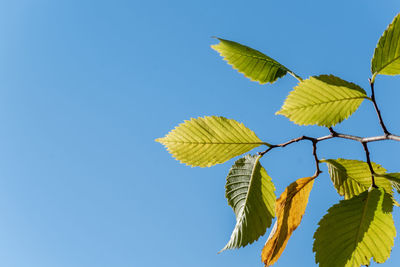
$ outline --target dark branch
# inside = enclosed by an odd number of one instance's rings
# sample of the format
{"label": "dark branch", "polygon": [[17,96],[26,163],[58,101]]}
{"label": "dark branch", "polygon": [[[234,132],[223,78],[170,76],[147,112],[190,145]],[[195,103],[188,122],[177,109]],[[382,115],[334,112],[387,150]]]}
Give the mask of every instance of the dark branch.
{"label": "dark branch", "polygon": [[316,172],[312,177],[316,178],[321,172],[319,168],[319,161],[316,153],[317,147],[317,143],[326,140],[336,138],[340,138],[352,140],[360,142],[363,146],[366,154],[368,164],[371,172],[372,184],[373,187],[376,187],[374,176],[374,171],[370,159],[367,143],[372,142],[385,140],[389,140],[400,141],[400,136],[389,134],[381,136],[365,137],[360,137],[336,132],[332,127],[329,127],[330,135],[328,135],[316,138],[311,137],[307,136],[303,136],[295,138],[283,143],[274,145],[270,145],[265,151],[257,153],[262,156],[263,156],[270,151],[275,148],[280,147],[285,147],[288,145],[304,140],[308,140],[312,142],[313,146],[313,154],[316,164]]}
{"label": "dark branch", "polygon": [[315,140],[317,144],[318,142],[330,139],[337,138],[347,139],[357,141],[362,143],[366,143],[385,140],[389,140],[400,141],[400,136],[394,135],[392,134],[380,136],[366,137],[362,137],[351,135],[339,133],[335,131],[334,131],[331,126],[329,129],[331,133],[332,134],[316,138],[305,136],[294,138],[284,143],[274,145],[270,145],[265,151],[258,153],[262,156],[270,151],[275,148],[280,147],[284,147],[293,143],[295,143],[303,140],[307,140],[311,141]]}
{"label": "dark branch", "polygon": [[313,151],[312,153],[314,157],[316,168],[316,170],[312,178],[316,178],[322,172],[319,167],[319,160],[316,152],[317,150],[317,143],[320,141],[328,139],[333,138],[334,137],[331,135],[315,138],[306,136],[302,136],[297,138],[292,139],[284,143],[275,145],[271,145],[269,148],[262,152],[257,153],[262,156],[269,152],[271,150],[277,147],[284,147],[290,144],[298,142],[304,140],[308,140],[312,142],[313,147]]}
{"label": "dark branch", "polygon": [[374,87],[374,83],[370,78],[369,81],[371,89],[371,100],[374,106],[376,112],[378,116],[380,125],[381,125],[382,129],[386,136],[390,135],[390,133],[387,129],[384,123],[379,109],[376,102],[375,97]]}
{"label": "dark branch", "polygon": [[375,179],[374,177],[375,173],[372,164],[370,160],[370,155],[367,144],[368,143],[362,142],[363,147],[366,155],[367,163],[369,167],[371,174],[371,186],[375,188],[377,188],[376,184],[375,183]]}
{"label": "dark branch", "polygon": [[317,150],[317,144],[318,140],[317,139],[313,139],[315,140],[312,140],[313,148],[313,155],[315,160],[316,168],[315,174],[311,177],[315,177],[314,178],[318,177],[319,174],[322,173],[322,172],[319,167],[319,160],[316,152]]}
{"label": "dark branch", "polygon": [[[304,140],[308,140],[313,141],[315,140],[316,142],[320,141],[319,138],[311,138],[313,137],[304,136],[300,136],[302,137],[295,138],[288,141],[287,142],[275,145],[270,145],[270,147],[266,150],[262,152],[258,152],[260,153],[258,154],[262,156],[267,153],[271,150],[278,147],[284,147],[290,144]],[[324,138],[327,139],[326,137],[320,137],[320,138]],[[327,137],[331,138],[330,136]]]}

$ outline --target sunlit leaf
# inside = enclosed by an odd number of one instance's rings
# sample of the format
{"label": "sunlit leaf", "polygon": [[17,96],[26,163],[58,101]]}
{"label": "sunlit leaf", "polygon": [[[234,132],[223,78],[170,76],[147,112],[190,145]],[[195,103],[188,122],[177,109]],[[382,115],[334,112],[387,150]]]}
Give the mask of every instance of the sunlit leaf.
{"label": "sunlit leaf", "polygon": [[262,261],[268,266],[272,265],[278,260],[285,248],[292,233],[299,225],[307,205],[310,192],[313,186],[314,180],[316,178],[310,177],[299,179],[288,186],[277,201],[276,206],[276,212],[277,220],[262,251]]}
{"label": "sunlit leaf", "polygon": [[242,124],[234,120],[215,116],[207,116],[203,118],[192,119],[181,124],[171,131],[163,138],[156,139],[156,141],[166,146],[168,150],[175,158],[181,162],[191,166],[208,167],[216,164],[225,162],[234,157],[247,152],[261,145],[269,145],[263,142],[256,136],[254,132],[247,128]]}
{"label": "sunlit leaf", "polygon": [[319,223],[319,227],[314,235],[314,240],[313,251],[316,252],[316,261],[320,267],[352,267],[364,265],[370,265],[371,258],[378,263],[383,263],[389,258],[394,239],[396,232],[392,216],[392,211],[393,203],[390,195],[386,193],[382,188],[373,188],[350,199],[341,201],[329,209],[327,214],[323,217]]}
{"label": "sunlit leaf", "polygon": [[371,70],[374,77],[378,74],[389,75],[396,75],[400,74],[400,14],[398,14],[382,35],[375,49],[371,64]]}
{"label": "sunlit leaf", "polygon": [[221,43],[210,46],[215,50],[234,68],[251,80],[253,81],[257,81],[261,84],[272,83],[289,72],[290,74],[299,79],[300,78],[284,66],[273,59],[258,51],[249,47],[240,44],[235,42],[218,38]]}
{"label": "sunlit leaf", "polygon": [[365,91],[360,87],[353,83],[348,82],[332,75],[321,75],[301,81],[288,96],[281,109],[275,113],[285,116],[295,123],[301,125],[316,125],[329,127],[333,126],[347,118],[356,111],[364,99],[367,98]]}
{"label": "sunlit leaf", "polygon": [[378,178],[384,178],[390,181],[395,189],[396,189],[399,194],[400,192],[400,173],[386,173],[384,174],[380,174],[375,177]]}
{"label": "sunlit leaf", "polygon": [[255,156],[248,155],[237,160],[231,168],[227,177],[226,190],[226,196],[228,203],[233,209],[236,215],[236,225],[232,233],[230,240],[222,250],[242,247],[253,242],[265,233],[266,229],[271,225],[272,220],[275,216],[275,188],[270,178],[265,170],[259,162],[260,156]]}
{"label": "sunlit leaf", "polygon": [[[321,160],[321,162],[325,162],[327,164],[329,173],[332,181],[338,193],[348,199],[353,197],[368,189],[371,185],[371,173],[368,164],[365,162],[357,160],[353,160],[343,159],[340,158],[335,160],[333,159]],[[381,177],[375,176],[375,182],[378,187],[382,187],[387,193],[392,194],[392,186],[390,181]],[[375,173],[382,174],[387,171],[380,165],[372,162],[372,165]]]}

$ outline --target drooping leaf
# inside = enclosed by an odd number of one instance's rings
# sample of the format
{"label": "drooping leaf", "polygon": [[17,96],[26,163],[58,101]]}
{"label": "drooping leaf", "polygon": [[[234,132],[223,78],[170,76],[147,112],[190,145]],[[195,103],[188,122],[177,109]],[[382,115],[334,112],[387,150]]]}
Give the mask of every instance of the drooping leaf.
{"label": "drooping leaf", "polygon": [[[371,173],[368,164],[365,162],[357,160],[353,160],[343,159],[340,158],[335,160],[333,159],[321,160],[321,162],[325,162],[327,164],[329,173],[334,186],[339,194],[345,197],[345,199],[349,199],[363,192],[368,189],[371,185]],[[378,187],[382,187],[388,194],[393,194],[391,182],[386,179],[381,177],[375,176],[375,182]],[[375,173],[384,174],[386,171],[381,165],[371,162]]]}
{"label": "drooping leaf", "polygon": [[396,189],[399,194],[400,192],[400,173],[386,173],[384,174],[379,174],[375,177],[378,178],[382,177],[390,181],[395,189]]}
{"label": "drooping leaf", "polygon": [[392,216],[393,203],[390,195],[386,193],[382,188],[373,188],[364,192],[359,195],[347,200],[343,200],[329,209],[327,214],[323,217],[319,223],[319,227],[314,235],[314,240],[313,251],[316,252],[316,261],[320,267],[351,267],[365,265],[370,265],[371,258],[378,263],[383,263],[389,258],[394,239],[396,232]]}
{"label": "drooping leaf", "polygon": [[215,116],[207,116],[203,118],[192,119],[181,124],[171,131],[163,138],[156,139],[156,141],[166,146],[167,150],[179,161],[188,165],[203,167],[209,167],[216,164],[224,162],[234,157],[247,152],[261,145],[270,145],[267,143],[263,142],[256,136],[254,132],[247,128],[241,123],[234,120]]}
{"label": "drooping leaf", "polygon": [[236,225],[232,233],[230,240],[222,250],[237,248],[245,246],[255,241],[264,234],[266,230],[271,224],[272,220],[275,216],[275,187],[267,173],[259,162],[260,156],[255,156],[248,155],[237,160],[231,168],[227,177],[226,190],[226,196],[228,203],[233,209],[236,215]]}
{"label": "drooping leaf", "polygon": [[371,64],[371,70],[374,78],[377,74],[390,75],[396,75],[400,74],[400,14],[398,14],[382,35],[375,49]]}
{"label": "drooping leaf", "polygon": [[303,125],[316,125],[329,127],[333,126],[347,118],[356,111],[364,99],[367,98],[365,91],[360,87],[353,83],[348,82],[332,75],[321,75],[301,81],[288,96],[281,109],[276,114],[284,115],[296,124]]}
{"label": "drooping leaf", "polygon": [[218,38],[221,43],[210,46],[215,50],[234,68],[251,80],[253,81],[257,81],[261,84],[272,83],[279,78],[284,76],[288,72],[298,79],[301,79],[291,71],[273,59],[258,51],[249,47],[240,44],[235,42]]}
{"label": "drooping leaf", "polygon": [[262,251],[262,260],[266,266],[271,266],[278,260],[285,248],[292,233],[299,225],[307,205],[310,192],[313,186],[314,180],[316,178],[310,177],[299,179],[288,186],[277,201],[276,206],[276,212],[277,220]]}

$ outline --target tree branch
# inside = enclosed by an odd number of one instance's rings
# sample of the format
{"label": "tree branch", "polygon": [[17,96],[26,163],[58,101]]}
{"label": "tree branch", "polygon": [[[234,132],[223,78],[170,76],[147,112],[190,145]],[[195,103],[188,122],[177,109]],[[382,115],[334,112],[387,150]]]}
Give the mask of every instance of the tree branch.
{"label": "tree branch", "polygon": [[374,83],[370,78],[369,81],[371,89],[371,100],[374,106],[376,112],[378,116],[381,127],[386,136],[389,135],[390,135],[390,133],[387,129],[384,123],[379,109],[376,102],[375,97],[374,87]]}
{"label": "tree branch", "polygon": [[352,140],[360,142],[363,146],[365,151],[368,165],[371,172],[372,186],[377,187],[375,183],[374,176],[375,172],[374,171],[370,160],[370,156],[368,148],[367,143],[372,142],[385,140],[389,140],[400,141],[400,136],[391,134],[380,136],[366,137],[362,137],[351,135],[339,133],[335,131],[332,127],[329,127],[330,135],[323,136],[316,138],[311,137],[307,136],[303,136],[295,138],[283,143],[274,145],[272,143],[265,151],[257,153],[261,156],[263,156],[270,151],[275,148],[281,147],[285,147],[288,145],[304,140],[308,140],[312,142],[313,148],[313,154],[316,164],[316,172],[312,177],[316,178],[321,172],[319,168],[319,160],[316,152],[317,148],[317,143],[326,140],[336,138],[340,138]]}
{"label": "tree branch", "polygon": [[368,143],[362,142],[363,147],[366,154],[367,163],[369,167],[371,174],[371,186],[375,188],[377,188],[376,184],[375,183],[375,177],[374,179],[375,172],[374,172],[372,164],[370,160],[370,155],[367,144]]}
{"label": "tree branch", "polygon": [[275,144],[271,144],[265,151],[258,153],[262,156],[270,151],[275,148],[280,147],[286,147],[286,146],[303,140],[307,140],[311,141],[315,140],[317,144],[318,142],[330,139],[337,138],[347,139],[357,141],[361,143],[366,143],[378,141],[388,140],[399,141],[400,143],[400,136],[391,134],[387,135],[379,136],[366,137],[362,137],[351,135],[339,133],[335,131],[331,126],[328,130],[332,133],[329,135],[323,136],[316,138],[311,137],[307,136],[303,136],[295,138],[283,143],[274,145]]}
{"label": "tree branch", "polygon": [[290,144],[298,142],[304,140],[308,140],[312,142],[313,150],[312,154],[313,154],[315,162],[316,168],[316,170],[313,176],[310,177],[315,178],[322,172],[319,167],[319,160],[317,154],[317,143],[324,140],[333,138],[333,134],[317,138],[310,137],[306,136],[302,136],[297,138],[292,139],[284,143],[275,145],[270,145],[270,147],[264,151],[258,153],[261,157],[263,156],[271,150],[278,147],[284,147]]}
{"label": "tree branch", "polygon": [[322,172],[319,167],[319,160],[316,152],[317,150],[317,145],[318,141],[319,140],[316,139],[312,140],[313,148],[313,155],[315,160],[316,168],[315,174],[311,177],[315,178],[318,177],[319,174],[322,173]]}
{"label": "tree branch", "polygon": [[400,136],[395,135],[391,134],[381,136],[365,137],[360,137],[346,134],[338,133],[332,129],[332,127],[328,128],[333,136],[333,137],[337,137],[347,139],[354,140],[359,142],[363,142],[367,143],[376,141],[389,140],[400,141]]}

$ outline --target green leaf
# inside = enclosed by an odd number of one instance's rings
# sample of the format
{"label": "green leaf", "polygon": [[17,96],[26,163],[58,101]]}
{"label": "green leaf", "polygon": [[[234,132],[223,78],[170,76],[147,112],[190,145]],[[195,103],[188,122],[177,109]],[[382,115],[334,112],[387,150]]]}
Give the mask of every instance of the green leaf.
{"label": "green leaf", "polygon": [[[371,185],[371,173],[368,164],[365,162],[357,160],[353,160],[343,159],[340,158],[335,160],[333,159],[321,160],[321,162],[326,162],[330,176],[335,188],[340,195],[344,196],[345,199],[349,199],[363,192],[368,189]],[[375,182],[378,187],[382,187],[387,193],[392,194],[392,185],[388,180],[381,177],[375,176]],[[372,161],[372,165],[375,173],[382,174],[387,171],[380,165],[373,162]]]}
{"label": "green leaf", "polygon": [[213,165],[225,162],[234,157],[247,152],[261,145],[270,145],[267,143],[263,142],[256,136],[254,132],[247,128],[242,124],[234,120],[215,116],[207,116],[203,118],[192,119],[181,124],[171,131],[163,138],[156,139],[156,141],[166,146],[167,150],[179,161],[192,166],[209,167]]}
{"label": "green leaf", "polygon": [[371,64],[371,69],[373,76],[374,81],[376,74],[391,75],[396,75],[400,74],[400,14],[398,14],[382,35],[375,49]]}
{"label": "green leaf", "polygon": [[313,186],[315,177],[305,177],[297,180],[288,186],[276,202],[276,213],[277,219],[274,226],[262,251],[262,260],[266,266],[271,266],[277,261],[283,252],[294,230],[299,226],[305,211],[308,201],[310,192]]}
{"label": "green leaf", "polygon": [[[400,184],[398,183],[392,183],[394,188],[396,189],[397,193],[399,193],[400,195]],[[400,205],[400,204],[398,205],[399,207]]]}
{"label": "green leaf", "polygon": [[253,81],[257,81],[261,84],[272,83],[279,78],[284,76],[288,72],[296,78],[302,80],[297,75],[273,59],[256,50],[232,41],[217,38],[221,43],[210,46],[218,52],[230,65],[248,78]]}
{"label": "green leaf", "polygon": [[399,194],[400,192],[400,173],[388,173],[386,174],[377,174],[375,178],[381,177],[386,179],[390,181],[395,189],[396,189]]}
{"label": "green leaf", "polygon": [[389,257],[396,233],[392,213],[393,203],[390,195],[386,193],[382,188],[372,188],[372,189],[350,199],[341,201],[329,209],[327,214],[323,217],[319,223],[319,227],[314,235],[314,240],[313,251],[316,252],[316,262],[321,267],[351,267],[365,265],[370,265],[371,258],[378,263],[384,263]]}
{"label": "green leaf", "polygon": [[332,75],[321,75],[304,80],[299,83],[289,95],[285,101],[280,111],[275,113],[285,116],[295,123],[301,125],[315,125],[331,127],[347,118],[354,112],[355,112],[364,99],[367,98],[365,91],[357,85],[343,80]]}
{"label": "green leaf", "polygon": [[267,173],[259,162],[260,156],[255,156],[248,155],[237,160],[231,168],[227,177],[226,190],[226,196],[228,203],[233,209],[236,215],[236,225],[232,233],[230,240],[222,250],[237,248],[245,246],[255,241],[266,232],[266,230],[271,224],[272,220],[275,216],[275,203],[276,197],[274,193],[275,187]]}

